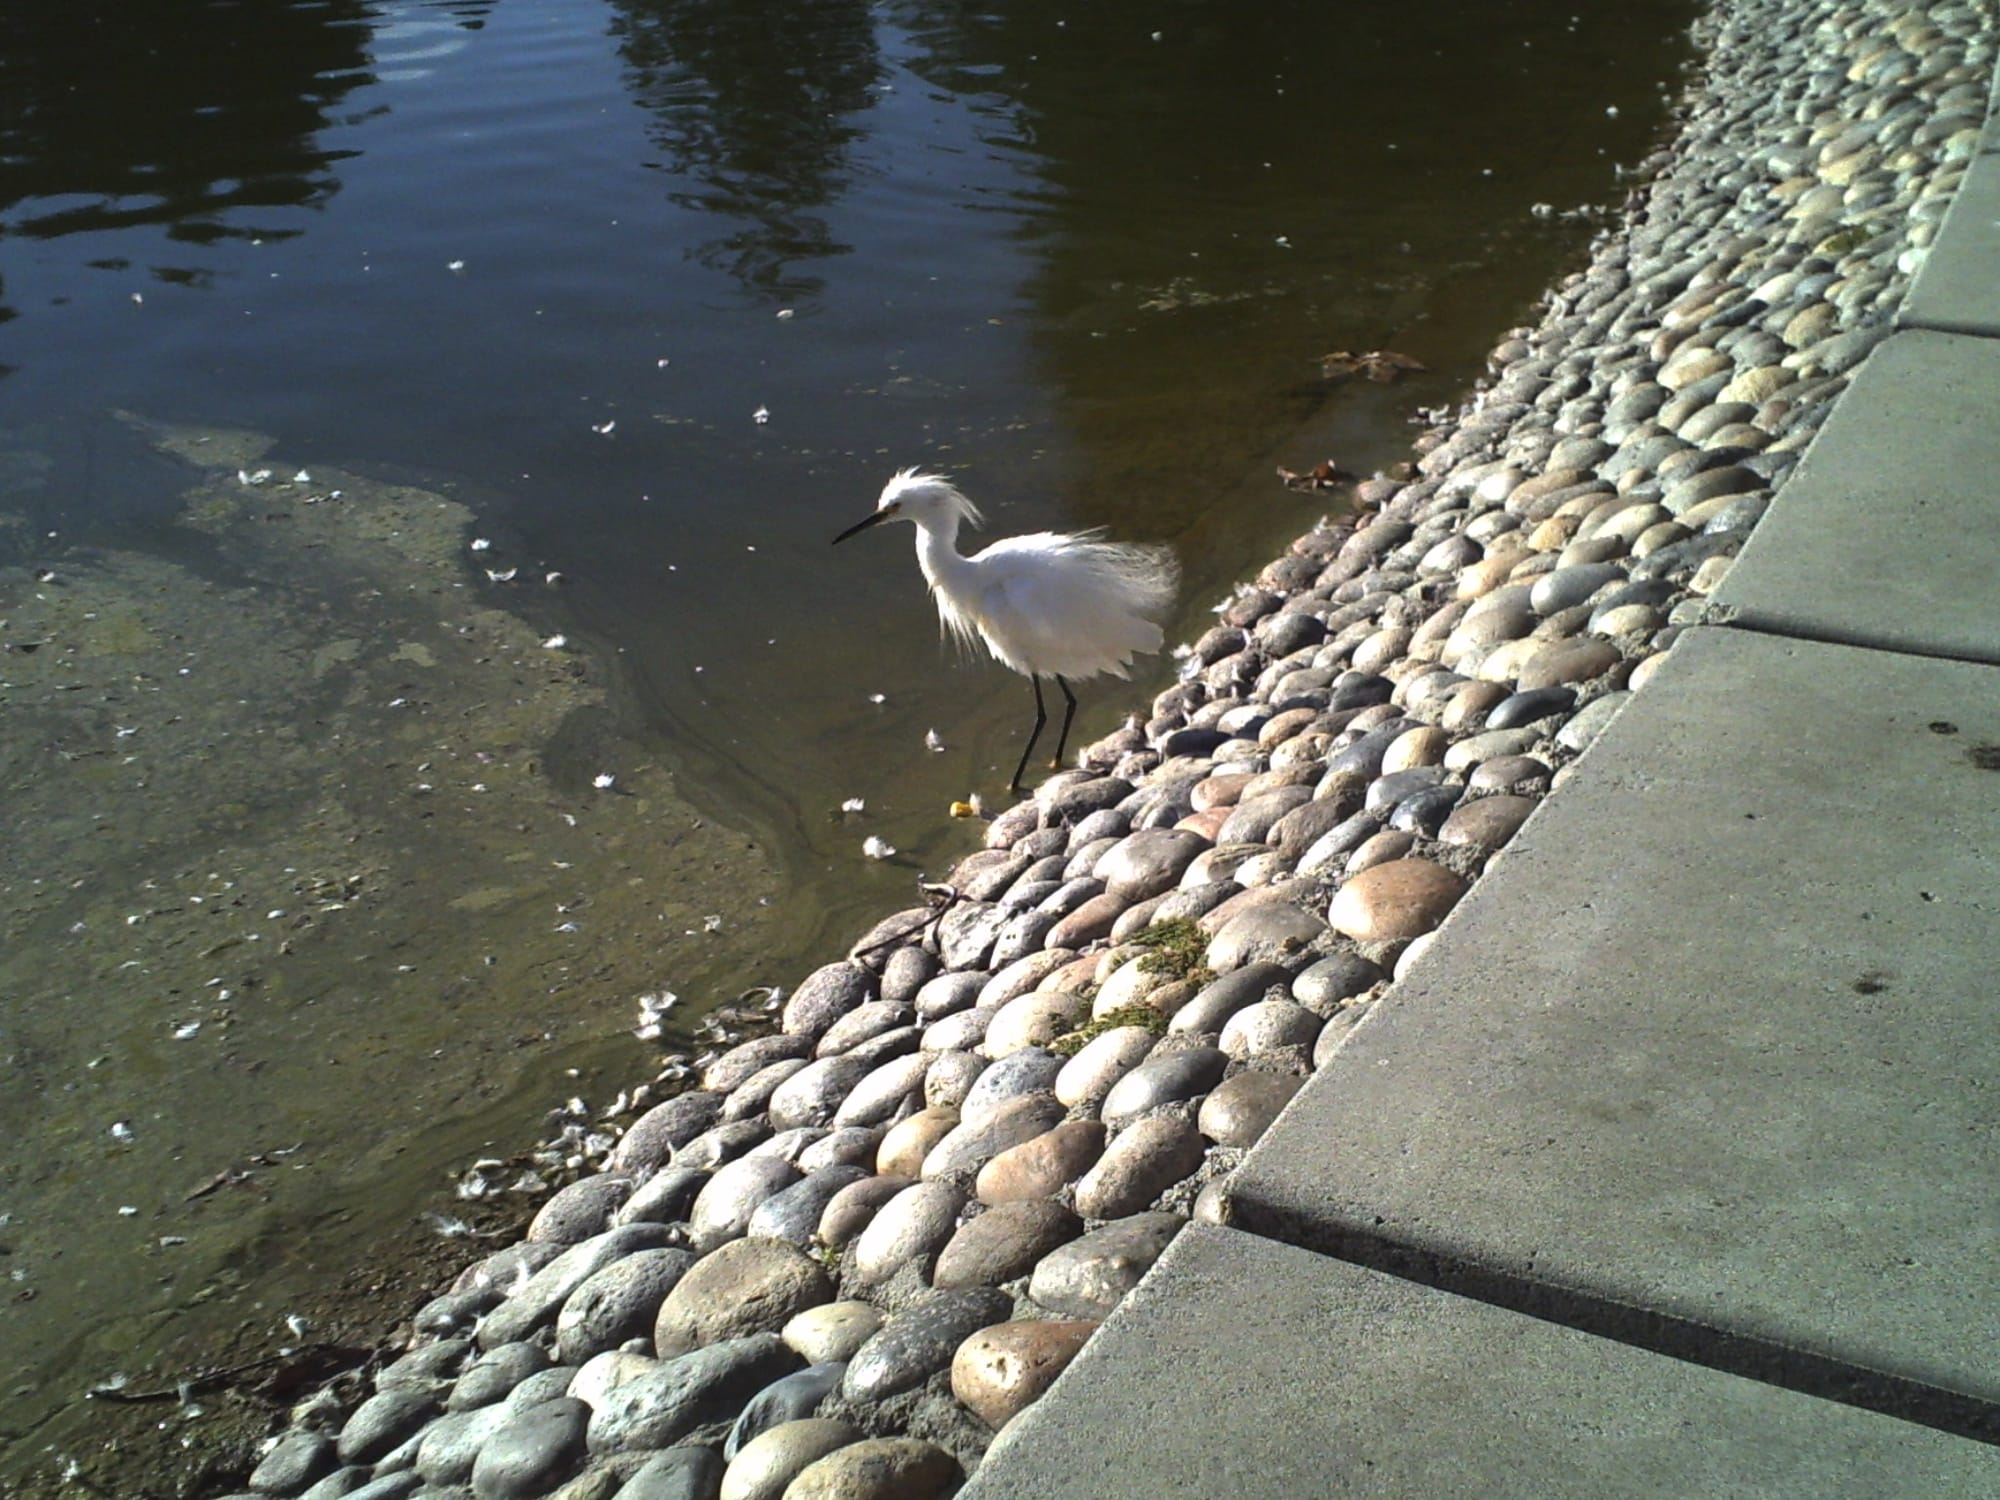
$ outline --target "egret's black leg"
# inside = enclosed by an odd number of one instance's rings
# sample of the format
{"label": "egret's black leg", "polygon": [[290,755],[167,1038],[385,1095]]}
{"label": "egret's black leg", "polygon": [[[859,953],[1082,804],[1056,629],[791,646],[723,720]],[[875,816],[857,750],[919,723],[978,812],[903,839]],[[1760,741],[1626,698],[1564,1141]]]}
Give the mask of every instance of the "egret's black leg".
{"label": "egret's black leg", "polygon": [[1077,707],[1077,700],[1065,679],[1057,674],[1054,679],[1062,691],[1066,701],[1066,709],[1055,754],[1050,763],[1051,769],[1060,769],[1063,764],[1063,757],[1067,739]]}
{"label": "egret's black leg", "polygon": [[1021,778],[1036,742],[1046,723],[1047,716],[1037,676],[1031,675],[1031,684],[1033,688],[1036,710],[1036,719],[1010,783],[1010,791],[1016,793],[1021,792]]}

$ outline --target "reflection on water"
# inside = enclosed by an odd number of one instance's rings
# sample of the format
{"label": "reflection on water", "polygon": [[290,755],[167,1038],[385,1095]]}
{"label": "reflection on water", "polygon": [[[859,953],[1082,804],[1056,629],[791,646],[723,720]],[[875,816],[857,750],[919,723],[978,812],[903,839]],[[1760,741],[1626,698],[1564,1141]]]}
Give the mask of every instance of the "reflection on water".
{"label": "reflection on water", "polygon": [[714,223],[718,237],[687,249],[703,266],[727,274],[781,305],[814,296],[825,288],[824,277],[800,265],[846,252],[823,211],[845,191],[854,168],[850,150],[863,135],[861,114],[883,69],[869,5],[805,0],[747,6],[736,0],[625,0],[611,26],[629,69],[631,94],[657,116],[651,134],[668,159],[657,166],[668,175],[670,200]]}
{"label": "reflection on water", "polygon": [[[1317,514],[1269,473],[1335,455],[1355,470],[1401,457],[1408,411],[1449,397],[1587,231],[1528,211],[1606,198],[1649,139],[1686,0],[1596,10],[1537,0],[1227,6],[557,0],[273,0],[271,4],[0,6],[0,637],[38,650],[1,657],[0,767],[33,832],[0,850],[10,900],[0,1098],[62,1097],[8,1119],[17,1144],[0,1163],[0,1247],[53,1288],[84,1237],[146,1259],[127,1296],[10,1305],[54,1400],[200,1326],[254,1321],[323,1270],[305,1225],[406,1223],[469,1141],[529,1134],[491,1102],[528,1068],[545,1102],[646,1071],[624,1032],[637,988],[670,985],[699,1003],[800,974],[977,838],[945,806],[1005,782],[1028,696],[1002,671],[947,667],[927,598],[903,548],[827,549],[900,464],[951,468],[1005,531],[1088,524],[1180,546],[1190,581],[1178,628]],[[264,1142],[229,1106],[246,1100],[338,1147],[311,1157],[320,1220],[282,1193],[177,1199]],[[165,468],[113,408],[186,429],[266,433],[276,479],[256,486]],[[352,877],[360,899],[313,917],[311,984],[236,967]],[[1327,385],[1318,354],[1404,348],[1435,371],[1393,386]],[[367,505],[307,506],[289,478],[337,472],[406,518],[377,526]],[[1087,685],[1079,734],[1099,734],[1171,671],[1158,661],[1130,689]],[[584,704],[535,644],[559,633],[599,666]],[[734,948],[685,941],[708,912],[738,917]],[[611,770],[656,816],[592,797]],[[213,953],[195,931],[220,919],[243,943]],[[772,908],[739,912],[740,892],[776,886]],[[863,859],[871,834],[904,853]]]}

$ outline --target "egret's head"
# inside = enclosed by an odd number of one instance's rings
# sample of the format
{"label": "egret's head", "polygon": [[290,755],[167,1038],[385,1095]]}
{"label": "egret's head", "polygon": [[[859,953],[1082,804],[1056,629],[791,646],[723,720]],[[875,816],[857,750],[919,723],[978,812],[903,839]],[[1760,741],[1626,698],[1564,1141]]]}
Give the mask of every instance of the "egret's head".
{"label": "egret's head", "polygon": [[882,490],[874,513],[832,539],[837,543],[883,521],[907,520],[933,531],[954,536],[961,522],[981,523],[982,518],[975,505],[943,476],[908,468],[898,471]]}

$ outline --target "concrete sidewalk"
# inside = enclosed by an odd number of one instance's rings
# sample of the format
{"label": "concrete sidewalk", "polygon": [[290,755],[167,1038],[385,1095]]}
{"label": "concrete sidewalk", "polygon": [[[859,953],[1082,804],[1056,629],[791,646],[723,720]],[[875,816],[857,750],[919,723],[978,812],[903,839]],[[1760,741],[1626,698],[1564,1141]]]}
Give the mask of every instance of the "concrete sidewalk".
{"label": "concrete sidewalk", "polygon": [[1054,1388],[998,1442],[967,1496],[1642,1495],[2000,1495],[2000,664],[2000,135],[1990,129],[1892,337],[1877,348],[1696,626],[1454,913],[1430,949],[1295,1100],[1233,1178],[1218,1226],[1192,1226]]}

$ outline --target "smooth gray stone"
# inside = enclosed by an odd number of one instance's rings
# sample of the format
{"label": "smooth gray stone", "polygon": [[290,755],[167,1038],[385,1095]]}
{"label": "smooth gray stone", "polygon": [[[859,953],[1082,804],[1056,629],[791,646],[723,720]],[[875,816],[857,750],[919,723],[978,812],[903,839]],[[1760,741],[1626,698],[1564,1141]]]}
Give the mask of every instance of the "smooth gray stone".
{"label": "smooth gray stone", "polygon": [[1042,1198],[1003,1202],[962,1223],[939,1254],[932,1276],[933,1285],[940,1289],[991,1286],[1028,1274],[1045,1254],[1082,1233],[1082,1219],[1054,1199]]}
{"label": "smooth gray stone", "polygon": [[579,1399],[564,1397],[540,1404],[518,1415],[494,1432],[481,1449],[472,1471],[473,1490],[479,1500],[532,1500],[569,1475],[582,1462],[590,1408]]}
{"label": "smooth gray stone", "polygon": [[1661,579],[1637,579],[1613,591],[1594,603],[1588,623],[1592,629],[1611,610],[1633,604],[1661,606],[1678,597],[1681,591],[1678,587]]}
{"label": "smooth gray stone", "polygon": [[881,999],[906,1004],[913,1003],[922,986],[938,972],[939,960],[920,945],[908,944],[892,950],[884,962],[879,988]]}
{"label": "smooth gray stone", "polygon": [[374,1379],[379,1390],[404,1385],[439,1393],[456,1378],[472,1348],[470,1336],[460,1336],[420,1345],[411,1349],[382,1369]]}
{"label": "smooth gray stone", "polygon": [[1033,1271],[1028,1294],[1034,1303],[1056,1315],[1100,1319],[1107,1316],[1165,1250],[1187,1222],[1178,1215],[1164,1212],[1146,1212],[1111,1221],[1048,1253]]}
{"label": "smooth gray stone", "polygon": [[734,1419],[755,1393],[800,1365],[799,1357],[774,1333],[761,1333],[742,1338],[725,1340],[662,1363],[661,1367],[615,1388],[589,1419],[587,1441],[591,1453],[610,1453],[670,1446],[702,1426]]}
{"label": "smooth gray stone", "polygon": [[769,1064],[733,1089],[724,1103],[721,1118],[727,1122],[759,1116],[767,1110],[770,1098],[777,1088],[808,1066],[811,1058],[788,1058]]}
{"label": "smooth gray stone", "polygon": [[1218,846],[1237,843],[1260,844],[1265,842],[1274,826],[1291,811],[1312,800],[1312,789],[1305,786],[1289,786],[1275,789],[1238,804],[1219,829],[1215,842]]}
{"label": "smooth gray stone", "polygon": [[1445,772],[1440,766],[1419,766],[1379,777],[1370,785],[1366,794],[1365,811],[1384,817],[1400,803],[1414,793],[1434,787],[1444,778]]}
{"label": "smooth gray stone", "polygon": [[501,1301],[504,1295],[499,1288],[490,1286],[474,1286],[440,1295],[419,1309],[412,1319],[412,1325],[420,1334],[445,1335],[471,1328],[483,1314]]}
{"label": "smooth gray stone", "polygon": [[719,1167],[736,1159],[771,1136],[772,1127],[767,1117],[761,1115],[752,1118],[727,1122],[711,1128],[675,1151],[672,1168],[711,1174]]}
{"label": "smooth gray stone", "polygon": [[785,1004],[782,1015],[782,1028],[785,1033],[810,1037],[816,1042],[841,1018],[877,996],[877,982],[874,975],[858,964],[844,960],[822,966],[806,978]]}
{"label": "smooth gray stone", "polygon": [[539,1241],[551,1241],[567,1245],[580,1242],[612,1226],[614,1213],[633,1192],[633,1177],[618,1173],[600,1173],[565,1185],[554,1193],[537,1212],[527,1231],[527,1238]]}
{"label": "smooth gray stone", "polygon": [[884,1124],[897,1116],[900,1110],[913,1095],[920,1093],[931,1058],[921,1053],[913,1053],[880,1065],[858,1082],[837,1107],[832,1121],[839,1126]]}
{"label": "smooth gray stone", "polygon": [[771,1383],[751,1399],[732,1426],[721,1449],[724,1460],[733,1459],[743,1446],[777,1425],[811,1417],[822,1400],[840,1385],[848,1364],[843,1361],[832,1361],[806,1367]]}
{"label": "smooth gray stone", "polygon": [[884,1126],[841,1126],[832,1130],[801,1152],[795,1164],[808,1176],[838,1166],[860,1166],[871,1170],[879,1144],[885,1132]]}
{"label": "smooth gray stone", "polygon": [[895,1315],[855,1353],[840,1384],[843,1396],[857,1402],[876,1402],[921,1384],[932,1375],[947,1368],[959,1344],[979,1329],[1011,1318],[1013,1299],[990,1287],[929,1292]]}
{"label": "smooth gray stone", "polygon": [[637,1251],[610,1264],[582,1283],[566,1300],[557,1317],[557,1357],[562,1363],[579,1365],[593,1355],[633,1339],[650,1337],[660,1304],[697,1259],[692,1252],[674,1247]]}
{"label": "smooth gray stone", "polygon": [[1104,881],[1107,890],[1130,905],[1173,888],[1189,864],[1208,844],[1207,840],[1192,832],[1156,828],[1127,835],[1093,866],[1092,874]]}
{"label": "smooth gray stone", "polygon": [[704,1253],[743,1234],[759,1204],[801,1179],[796,1167],[779,1155],[749,1155],[728,1163],[716,1170],[695,1200],[689,1219],[689,1231],[697,1248]]}
{"label": "smooth gray stone", "polygon": [[628,1129],[612,1153],[610,1165],[614,1171],[634,1174],[664,1165],[678,1148],[715,1124],[720,1117],[726,1094],[698,1089],[679,1095],[652,1108]]}
{"label": "smooth gray stone", "polygon": [[620,1206],[615,1216],[615,1224],[642,1222],[669,1224],[685,1220],[697,1195],[708,1179],[706,1173],[679,1166],[671,1166],[661,1169],[648,1179]]}
{"label": "smooth gray stone", "polygon": [[359,1405],[342,1426],[337,1442],[337,1454],[344,1464],[363,1465],[375,1462],[422,1428],[439,1411],[441,1403],[435,1391],[410,1386],[379,1390]]}
{"label": "smooth gray stone", "polygon": [[1574,564],[1557,568],[1536,580],[1530,594],[1530,606],[1539,614],[1546,617],[1583,603],[1608,584],[1626,578],[1625,569],[1616,562]]}
{"label": "smooth gray stone", "polygon": [[779,1085],[770,1098],[769,1113],[775,1131],[828,1124],[851,1089],[871,1071],[871,1065],[852,1053],[818,1058]]}
{"label": "smooth gray stone", "polygon": [[524,1378],[498,1403],[510,1411],[520,1411],[539,1403],[567,1394],[579,1367],[569,1365],[554,1365]]}
{"label": "smooth gray stone", "polygon": [[862,1004],[836,1021],[819,1039],[814,1052],[820,1059],[851,1051],[891,1030],[910,1024],[915,1015],[913,1006],[893,1001],[877,1000]]}
{"label": "smooth gray stone", "polygon": [[725,1052],[707,1067],[702,1076],[703,1088],[725,1096],[763,1068],[774,1062],[790,1058],[810,1058],[813,1048],[813,1039],[809,1037],[777,1033],[739,1043]]}
{"label": "smooth gray stone", "polygon": [[1047,820],[1052,825],[1073,826],[1091,813],[1103,808],[1114,806],[1133,792],[1132,784],[1119,778],[1106,776],[1072,784],[1063,788],[1047,800],[1038,798],[1046,810]]}
{"label": "smooth gray stone", "polygon": [[991,1063],[975,1080],[960,1108],[961,1119],[969,1121],[1013,1100],[1049,1090],[1067,1058],[1038,1047],[1025,1047]]}
{"label": "smooth gray stone", "polygon": [[687,1445],[670,1447],[650,1459],[617,1491],[614,1500],[718,1500],[726,1464],[714,1447]]}
{"label": "smooth gray stone", "polygon": [[[538,1345],[528,1341],[515,1341],[495,1348],[482,1355],[462,1373],[452,1387],[445,1404],[449,1411],[462,1411],[484,1406],[502,1399],[524,1379],[550,1365],[549,1355]],[[668,1252],[638,1252],[643,1254]]]}
{"label": "smooth gray stone", "polygon": [[1388,819],[1388,826],[1393,830],[1416,833],[1428,838],[1435,837],[1438,830],[1458,803],[1464,792],[1463,785],[1448,784],[1428,787],[1411,794],[1396,804]]}
{"label": "smooth gray stone", "polygon": [[1116,1130],[1160,1105],[1193,1098],[1207,1092],[1221,1079],[1229,1059],[1216,1047],[1198,1046],[1153,1055],[1123,1077],[1109,1090],[1099,1114],[1107,1126]]}
{"label": "smooth gray stone", "polygon": [[1241,966],[1207,984],[1173,1013],[1169,1026],[1171,1032],[1218,1033],[1229,1017],[1244,1007],[1264,997],[1267,991],[1287,983],[1288,971],[1283,965],[1270,962],[1253,962]]}
{"label": "smooth gray stone", "polygon": [[842,1165],[825,1168],[806,1177],[764,1200],[749,1219],[747,1232],[751,1237],[783,1240],[803,1248],[811,1243],[827,1202],[842,1188],[871,1174],[859,1166]]}
{"label": "smooth gray stone", "polygon": [[918,1018],[928,1023],[972,1007],[990,975],[976,970],[940,974],[928,981],[919,992],[914,1003]]}
{"label": "smooth gray stone", "polygon": [[1207,966],[1218,973],[1232,972],[1248,962],[1304,963],[1306,946],[1327,933],[1326,925],[1319,917],[1288,900],[1263,904],[1239,913],[1225,922],[1210,941],[1206,953]]}
{"label": "smooth gray stone", "polygon": [[1489,731],[1519,728],[1568,711],[1575,705],[1576,691],[1568,686],[1549,686],[1515,693],[1504,699],[1490,711],[1483,727]]}
{"label": "smooth gray stone", "polygon": [[1364,810],[1353,814],[1335,825],[1309,845],[1301,855],[1297,868],[1298,875],[1308,876],[1337,870],[1348,856],[1370,837],[1383,829],[1379,815]]}
{"label": "smooth gray stone", "polygon": [[1010,913],[994,904],[960,901],[949,910],[938,924],[937,937],[941,955],[947,967],[953,969],[989,968],[988,956]]}
{"label": "smooth gray stone", "polygon": [[1386,977],[1380,968],[1357,954],[1342,952],[1320,959],[1292,980],[1291,989],[1293,997],[1310,1008],[1329,1007],[1363,993]]}
{"label": "smooth gray stone", "polygon": [[252,1489],[266,1494],[294,1496],[334,1469],[339,1464],[334,1444],[324,1436],[296,1427],[285,1433],[252,1471],[249,1482]]}
{"label": "smooth gray stone", "polygon": [[472,1410],[446,1413],[424,1427],[412,1466],[427,1483],[435,1485],[461,1485],[468,1482],[480,1452],[491,1435],[514,1420],[517,1414],[499,1403]]}

